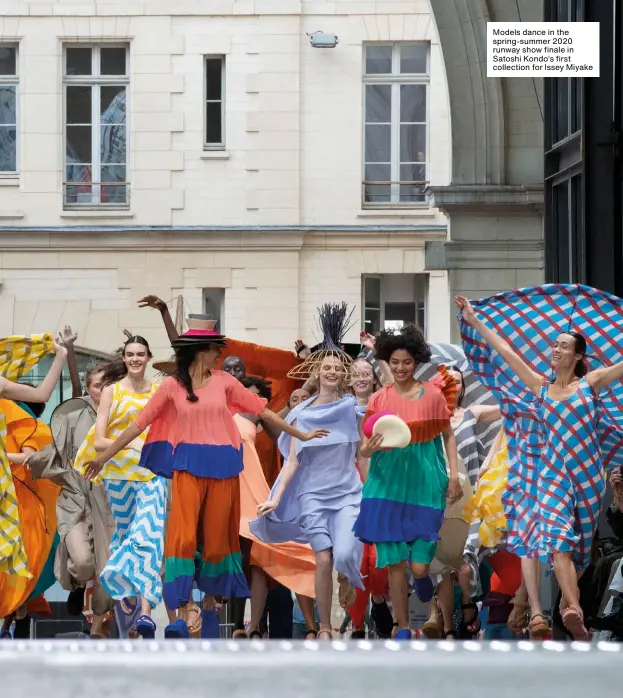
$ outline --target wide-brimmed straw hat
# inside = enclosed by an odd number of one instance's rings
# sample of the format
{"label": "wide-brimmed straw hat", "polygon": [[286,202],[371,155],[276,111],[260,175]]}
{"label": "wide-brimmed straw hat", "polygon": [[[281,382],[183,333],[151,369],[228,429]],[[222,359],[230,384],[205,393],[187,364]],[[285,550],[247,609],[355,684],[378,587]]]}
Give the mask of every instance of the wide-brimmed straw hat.
{"label": "wide-brimmed straw hat", "polygon": [[173,375],[176,371],[177,367],[177,363],[176,358],[174,353],[168,360],[163,360],[152,363],[154,369],[158,372],[168,376]]}

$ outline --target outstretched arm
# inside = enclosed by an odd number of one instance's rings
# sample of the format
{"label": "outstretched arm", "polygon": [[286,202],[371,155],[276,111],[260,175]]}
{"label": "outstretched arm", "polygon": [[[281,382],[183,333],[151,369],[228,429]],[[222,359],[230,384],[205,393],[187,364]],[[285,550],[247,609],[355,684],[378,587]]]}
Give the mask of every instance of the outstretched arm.
{"label": "outstretched arm", "polygon": [[105,463],[131,444],[133,440],[140,436],[141,432],[140,428],[134,422],[114,441],[106,439],[111,443],[98,455],[96,459],[86,464],[85,475],[88,479],[92,479],[100,473]]}
{"label": "outstretched arm", "polygon": [[179,335],[176,329],[168,308],[165,302],[161,299],[154,295],[150,295],[139,300],[138,304],[140,308],[149,307],[156,309],[160,312],[169,340],[172,342],[177,339]]}
{"label": "outstretched arm", "polygon": [[10,400],[38,403],[44,403],[49,400],[58,382],[67,359],[67,349],[55,340],[54,345],[56,354],[52,365],[45,378],[39,386],[33,387],[19,383],[15,383],[4,378],[0,377],[0,396]]}
{"label": "outstretched arm", "polygon": [[586,379],[593,389],[597,396],[601,390],[611,384],[611,383],[623,380],[623,362],[620,363],[592,371],[587,374]]}
{"label": "outstretched arm", "polygon": [[83,393],[77,362],[74,344],[77,339],[77,333],[73,332],[70,326],[65,326],[60,335],[62,342],[67,351],[67,365],[70,377],[73,398],[81,397]]}
{"label": "outstretched arm", "polygon": [[534,394],[539,395],[543,382],[542,377],[530,368],[501,336],[492,331],[484,322],[477,318],[470,302],[464,297],[458,296],[454,298],[456,306],[461,310],[464,321],[474,329],[490,347],[496,351],[504,360],[523,384]]}
{"label": "outstretched arm", "polygon": [[489,422],[493,422],[501,419],[501,411],[499,406],[495,405],[474,405],[469,408],[475,418],[477,423]]}

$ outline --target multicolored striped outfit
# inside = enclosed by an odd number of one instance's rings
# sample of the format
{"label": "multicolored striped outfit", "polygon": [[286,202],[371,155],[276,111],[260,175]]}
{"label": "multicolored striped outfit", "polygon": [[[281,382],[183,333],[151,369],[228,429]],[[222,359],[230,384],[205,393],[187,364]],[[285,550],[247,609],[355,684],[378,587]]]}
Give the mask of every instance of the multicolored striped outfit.
{"label": "multicolored striped outfit", "polygon": [[623,362],[623,347],[619,340],[623,330],[623,300],[598,290],[579,285],[547,285],[511,291],[472,303],[478,316],[496,333],[521,344],[521,355],[534,371],[544,376],[542,390],[538,396],[529,392],[499,355],[488,347],[470,326],[461,321],[463,344],[472,369],[495,395],[501,407],[508,444],[509,464],[507,489],[503,499],[508,529],[507,548],[519,556],[536,558],[550,563],[555,552],[572,552],[575,566],[581,570],[588,566],[605,487],[604,467],[623,463],[623,383],[613,384],[596,396],[586,379],[580,379],[576,392],[564,400],[554,400],[548,396],[549,381],[545,377],[551,370],[551,346],[557,335],[578,329],[587,339],[589,369]]}
{"label": "multicolored striped outfit", "polygon": [[393,385],[386,386],[372,396],[368,404],[367,418],[380,411],[390,411],[402,418],[411,429],[411,443],[404,449],[396,448],[378,451],[372,455],[368,476],[363,488],[361,508],[354,527],[355,535],[366,543],[376,543],[377,567],[381,568],[406,561],[428,564],[433,560],[444,516],[448,478],[441,433],[448,428],[456,397],[456,384],[444,367],[439,367],[439,377],[423,384],[423,392],[418,399],[409,400],[397,394]]}
{"label": "multicolored striped outfit", "polygon": [[[234,413],[260,414],[266,405],[266,401],[246,389],[242,384],[227,373],[216,370],[204,387],[195,391],[198,401],[190,402],[185,388],[173,377],[166,378],[135,423],[143,430],[152,425],[139,463],[157,475],[172,479],[172,497],[165,543],[165,574],[164,597],[169,608],[177,608],[188,603],[195,580],[199,589],[211,596],[234,597],[248,597],[250,592],[243,572],[239,541],[240,515],[240,491],[239,476],[243,469],[243,451],[240,433],[234,420]],[[195,559],[198,546],[202,551],[202,560],[197,570]]]}
{"label": "multicolored striped outfit", "polygon": [[[139,595],[144,598],[155,608],[162,600],[162,586],[161,573],[163,553],[163,537],[167,495],[166,482],[141,466],[139,451],[127,447],[110,459],[94,482],[104,485],[116,527],[110,545],[110,559],[100,575],[101,583],[112,598],[118,600]],[[105,438],[114,440],[137,420],[138,416],[156,392],[158,385],[153,383],[148,392],[136,394],[122,387],[121,382],[113,385],[113,399]],[[95,425],[89,432],[76,457],[74,465],[79,472],[83,472],[87,463],[95,458]],[[142,433],[137,439],[144,444],[146,435]]]}

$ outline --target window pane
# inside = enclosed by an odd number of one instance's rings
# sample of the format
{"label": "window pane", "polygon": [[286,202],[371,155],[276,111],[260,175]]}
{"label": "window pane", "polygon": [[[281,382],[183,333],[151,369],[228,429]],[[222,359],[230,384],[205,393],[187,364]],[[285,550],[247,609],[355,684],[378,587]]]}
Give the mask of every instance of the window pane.
{"label": "window pane", "polygon": [[400,85],[400,122],[426,122],[426,85]]}
{"label": "window pane", "polygon": [[90,183],[91,182],[92,168],[88,165],[69,165],[66,169],[66,182],[75,182],[77,183],[65,186],[65,204],[89,204],[93,203],[93,189]]}
{"label": "window pane", "polygon": [[572,283],[570,271],[571,261],[569,207],[569,182],[567,180],[559,185],[553,187],[553,207],[554,227],[556,232],[558,252],[558,277],[557,281],[560,283]]}
{"label": "window pane", "polygon": [[366,308],[374,308],[379,309],[381,301],[381,279],[376,277],[364,277],[364,303]]}
{"label": "window pane", "polygon": [[16,88],[13,86],[0,86],[0,125],[16,125]]}
{"label": "window pane", "polygon": [[400,162],[426,162],[426,124],[418,124],[416,125],[400,125]]}
{"label": "window pane", "polygon": [[569,84],[570,78],[554,78],[555,82],[554,91],[556,108],[554,130],[554,142],[560,141],[569,136]]}
{"label": "window pane", "polygon": [[400,47],[400,72],[403,74],[407,73],[411,74],[415,73],[420,74],[427,72],[427,64],[428,46],[423,44],[417,45],[407,45]]}
{"label": "window pane", "polygon": [[372,203],[388,202],[391,198],[391,184],[371,184],[368,182],[389,182],[391,179],[391,164],[385,164],[381,165],[375,164],[366,164],[365,169],[365,181],[368,183],[365,185],[364,198],[365,202]]}
{"label": "window pane", "polygon": [[116,125],[112,126],[102,126],[100,130],[101,136],[101,148],[100,155],[102,163],[126,163],[126,129],[125,125]]}
{"label": "window pane", "polygon": [[389,123],[391,120],[391,85],[365,85],[365,92],[366,103],[365,108],[365,122],[380,122]]}
{"label": "window pane", "polygon": [[109,47],[107,48],[102,48],[100,54],[100,75],[126,75],[126,58],[127,52],[125,47]]}
{"label": "window pane", "polygon": [[399,302],[395,303],[385,303],[385,322],[392,321],[402,322],[403,326],[407,324],[412,324],[416,322],[416,304],[407,302]]}
{"label": "window pane", "polygon": [[101,107],[101,122],[104,124],[124,124],[126,120],[126,88],[123,86],[102,86],[100,95]]}
{"label": "window pane", "polygon": [[365,163],[382,162],[387,163],[391,161],[391,125],[365,125]]}
{"label": "window pane", "polygon": [[16,130],[15,126],[0,126],[0,172],[15,172],[17,168],[16,163]]}
{"label": "window pane", "polygon": [[222,100],[222,59],[206,59],[205,63],[206,79],[206,100]]}
{"label": "window pane", "polygon": [[127,200],[127,186],[123,184],[126,180],[126,166],[103,166],[101,169],[101,179],[102,183],[112,183],[110,184],[102,184],[101,189],[101,203],[124,204]]}
{"label": "window pane", "polygon": [[367,308],[364,312],[365,326],[365,331],[371,334],[375,335],[379,333],[380,329],[380,310],[367,310]]}
{"label": "window pane", "polygon": [[92,131],[91,126],[66,126],[66,160],[68,164],[79,163],[83,163],[87,164],[92,163]]}
{"label": "window pane", "polygon": [[425,182],[426,176],[426,166],[422,165],[409,163],[410,164],[401,164],[400,169],[400,180],[403,182],[421,182],[421,184],[400,184],[400,201],[406,203],[419,203],[427,201],[424,192],[427,186]]}
{"label": "window pane", "polygon": [[206,144],[222,144],[222,106],[220,102],[206,103]]}
{"label": "window pane", "polygon": [[401,163],[400,168],[400,181],[405,182],[425,182],[426,178],[426,164]]}
{"label": "window pane", "polygon": [[67,86],[66,91],[66,118],[68,124],[90,124],[92,120],[92,88],[88,86]]}
{"label": "window pane", "polygon": [[571,100],[571,134],[581,130],[582,124],[582,87],[583,83],[581,78],[570,78]]}
{"label": "window pane", "polygon": [[392,71],[392,45],[385,46],[367,46],[365,50],[365,70],[366,74],[390,74]]}
{"label": "window pane", "polygon": [[66,48],[66,75],[72,76],[81,75],[92,75],[92,48]]}
{"label": "window pane", "polygon": [[16,75],[16,68],[17,70],[16,60],[17,50],[13,47],[0,47],[0,75]]}

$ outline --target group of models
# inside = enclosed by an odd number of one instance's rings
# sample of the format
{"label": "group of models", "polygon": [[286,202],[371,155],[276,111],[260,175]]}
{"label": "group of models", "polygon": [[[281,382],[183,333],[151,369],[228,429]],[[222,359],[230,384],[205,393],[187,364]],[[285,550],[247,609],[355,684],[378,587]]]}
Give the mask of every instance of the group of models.
{"label": "group of models", "polygon": [[[408,599],[410,586],[431,611],[424,632],[430,637],[473,637],[480,630],[476,597],[479,561],[488,557],[499,587],[515,597],[514,626],[540,638],[550,631],[540,603],[540,562],[551,564],[562,593],[561,619],[576,640],[589,638],[579,601],[578,576],[588,564],[605,487],[604,461],[618,466],[619,398],[623,353],[604,349],[602,314],[615,306],[623,319],[623,302],[590,288],[551,286],[515,291],[474,303],[457,296],[464,350],[472,372],[492,393],[499,406],[465,405],[465,374],[439,365],[435,379],[417,381],[417,368],[432,361],[423,333],[413,326],[361,338],[375,361],[347,356],[341,344],[349,319],[345,305],[319,308],[324,338],[314,352],[297,343],[297,354],[224,338],[206,316],[190,316],[187,331],[178,336],[164,303],[152,296],[140,303],[160,310],[176,357],[154,366],[167,376],[157,384],[145,376],[152,356],[146,339],[130,335],[114,359],[88,371],[82,398],[69,327],[53,343],[50,336],[0,339],[0,571],[0,616],[5,618],[4,635],[51,583],[41,583],[46,563],[70,594],[68,606],[81,613],[87,586],[91,586],[92,637],[105,637],[109,613],[133,618],[133,632],[147,639],[155,636],[154,608],[164,600],[169,617],[165,637],[219,637],[218,610],[226,599],[234,606],[235,636],[259,637],[269,586],[276,582],[295,594],[306,623],[306,637],[332,638],[331,609],[336,572],[340,605],[350,613],[355,637],[363,637],[369,600],[379,630],[393,620],[395,639],[411,639]],[[56,408],[48,432],[27,405],[48,401],[68,359],[75,397]],[[39,387],[17,382],[35,363],[53,350],[56,358]],[[590,334],[592,352],[604,365],[589,371],[587,337],[570,331],[574,312],[581,312],[583,327],[601,329]],[[577,297],[570,312],[553,322],[550,308],[565,304],[572,292],[591,297],[584,309]],[[503,422],[489,452],[479,438],[479,424]],[[251,597],[251,628],[244,629],[245,599]],[[44,483],[48,489],[34,505],[27,497]],[[455,624],[455,585],[460,586],[459,623]],[[512,326],[524,345],[503,339]],[[10,418],[14,408],[23,411],[22,419]]]}

